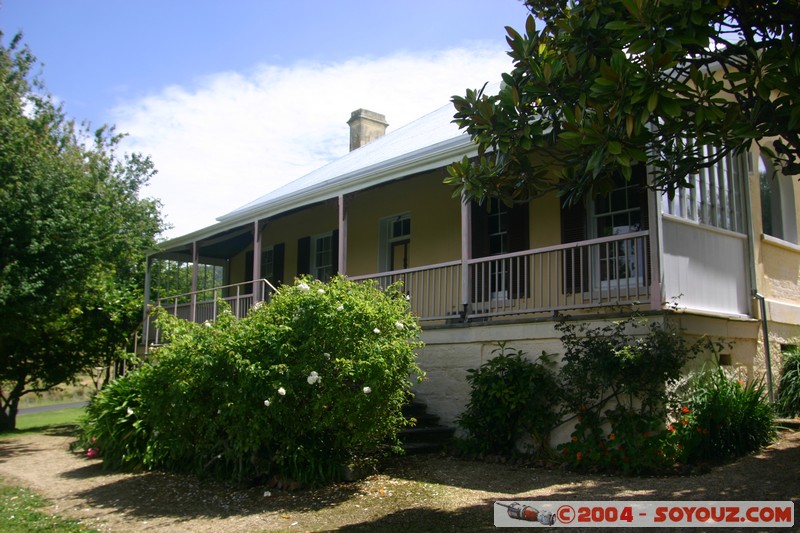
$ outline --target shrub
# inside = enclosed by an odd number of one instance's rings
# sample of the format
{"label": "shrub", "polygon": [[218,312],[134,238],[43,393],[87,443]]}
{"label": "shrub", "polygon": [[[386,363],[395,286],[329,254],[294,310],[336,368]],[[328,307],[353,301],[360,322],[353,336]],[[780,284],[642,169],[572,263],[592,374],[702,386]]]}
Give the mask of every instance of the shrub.
{"label": "shrub", "polygon": [[521,437],[531,437],[537,452],[543,452],[549,444],[549,433],[556,423],[559,391],[554,372],[549,368],[552,364],[544,352],[536,362],[524,358],[524,352],[507,349],[504,343],[500,343],[500,347],[492,352],[494,356],[478,368],[468,370],[467,380],[471,387],[470,399],[464,413],[456,421],[468,434],[462,445],[472,453],[513,454]]}
{"label": "shrub", "polygon": [[775,404],[776,412],[781,416],[793,418],[800,416],[800,347],[792,347],[794,348],[784,353],[784,357]]}
{"label": "shrub", "polygon": [[672,423],[669,428],[674,434],[674,441],[681,460],[686,463],[724,460],[741,456],[756,450],[772,441],[775,436],[773,409],[766,398],[763,381],[750,381],[744,383],[728,376],[721,366],[689,375],[686,385],[677,390],[673,404]]}
{"label": "shrub", "polygon": [[112,397],[93,407],[83,430],[89,439],[94,431],[105,463],[130,467],[157,468],[244,480],[275,475],[306,484],[319,484],[338,479],[343,466],[397,443],[397,431],[407,423],[401,412],[411,385],[409,375],[423,376],[414,360],[420,331],[398,286],[381,291],[372,283],[356,283],[337,277],[327,284],[307,279],[282,288],[269,304],[255,308],[242,320],[224,312],[215,323],[194,324],[168,316],[159,317],[171,341],[159,350],[156,360],[124,378],[137,385],[139,408],[133,408],[144,436],[136,440],[135,453],[120,457],[119,433],[100,431],[100,419],[121,415]]}
{"label": "shrub", "polygon": [[565,351],[560,376],[566,416],[578,420],[570,442],[558,446],[566,464],[573,469],[612,471],[633,474],[661,471],[675,459],[665,451],[667,403],[666,386],[679,378],[682,366],[704,347],[703,343],[690,344],[671,323],[650,322],[643,334],[644,320],[640,317],[633,316],[600,327],[591,327],[583,323],[563,321],[557,325]]}
{"label": "shrub", "polygon": [[105,459],[104,464],[111,468],[136,468],[143,464],[148,450],[148,436],[150,432],[141,418],[141,374],[133,373],[110,382],[93,396],[81,421],[82,429],[79,445],[83,447],[88,457],[92,458],[101,455],[101,442]]}

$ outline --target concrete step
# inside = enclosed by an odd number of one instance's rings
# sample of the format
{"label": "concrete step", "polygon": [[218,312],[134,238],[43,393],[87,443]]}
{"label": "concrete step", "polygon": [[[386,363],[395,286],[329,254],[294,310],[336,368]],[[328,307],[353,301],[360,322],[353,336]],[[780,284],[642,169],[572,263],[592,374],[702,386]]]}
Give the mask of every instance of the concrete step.
{"label": "concrete step", "polygon": [[455,429],[443,426],[431,426],[427,427],[419,427],[405,428],[400,431],[398,435],[401,440],[405,443],[422,443],[427,442],[441,444],[448,442],[453,436]]}
{"label": "concrete step", "polygon": [[439,417],[428,412],[425,404],[417,400],[413,400],[403,408],[404,417],[415,420],[415,425],[401,430],[398,435],[406,454],[434,453],[442,450],[447,442],[451,440],[455,430],[439,424]]}

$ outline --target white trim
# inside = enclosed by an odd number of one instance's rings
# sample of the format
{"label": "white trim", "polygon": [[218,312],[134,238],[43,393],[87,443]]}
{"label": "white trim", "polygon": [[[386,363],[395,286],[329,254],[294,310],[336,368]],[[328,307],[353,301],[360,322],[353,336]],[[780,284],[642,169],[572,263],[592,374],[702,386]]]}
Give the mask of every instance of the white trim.
{"label": "white trim", "polygon": [[734,237],[743,240],[747,240],[747,235],[742,233],[713,226],[698,222],[694,220],[687,219],[680,216],[662,212],[662,218],[671,221],[698,229],[731,237]]}
{"label": "white trim", "polygon": [[762,241],[787,250],[795,252],[800,252],[800,245],[766,234],[761,233],[761,237]]}

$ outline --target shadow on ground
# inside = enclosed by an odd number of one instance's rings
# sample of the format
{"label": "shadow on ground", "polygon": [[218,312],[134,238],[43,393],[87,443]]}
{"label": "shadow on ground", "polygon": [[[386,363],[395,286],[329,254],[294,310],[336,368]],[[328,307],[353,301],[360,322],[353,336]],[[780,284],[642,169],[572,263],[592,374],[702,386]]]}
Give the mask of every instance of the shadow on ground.
{"label": "shadow on ground", "polygon": [[425,508],[403,509],[371,521],[340,527],[340,531],[354,532],[385,533],[393,533],[404,530],[415,531],[447,532],[482,531],[494,531],[498,529],[494,526],[493,501],[489,501],[485,504],[469,506],[450,511]]}
{"label": "shadow on ground", "polygon": [[632,477],[592,474],[582,474],[556,469],[522,467],[505,464],[487,464],[483,462],[427,455],[396,460],[386,467],[390,475],[407,479],[493,493],[522,494],[535,494],[545,491],[556,499],[584,499],[588,489],[596,498],[613,499],[634,499],[753,500],[800,499],[800,432],[787,437],[788,445],[767,448],[760,452],[726,464],[698,469],[700,473],[646,477]]}
{"label": "shadow on ground", "polygon": [[[350,499],[359,488],[354,484],[339,484],[314,490],[300,490],[293,492],[278,491],[263,486],[244,488],[231,483],[203,480],[188,475],[157,472],[151,472],[128,477],[77,493],[76,496],[87,501],[91,506],[112,507],[128,515],[141,519],[170,518],[185,521],[200,518],[224,518],[257,514],[313,512],[323,507],[335,506]],[[98,464],[65,474],[71,477],[93,476],[106,474]]]}
{"label": "shadow on ground", "polygon": [[[800,433],[786,439],[779,445],[731,463],[711,468],[699,475],[642,478],[578,474],[564,471],[477,462],[435,455],[405,457],[389,460],[380,474],[358,482],[337,484],[319,489],[284,492],[261,487],[246,488],[228,483],[200,480],[191,476],[158,472],[131,475],[75,494],[89,505],[108,509],[139,520],[164,518],[180,523],[198,519],[220,519],[258,515],[265,524],[297,519],[308,530],[339,528],[348,531],[474,531],[493,530],[493,502],[499,500],[533,501],[590,500],[656,500],[775,501],[800,500]],[[62,474],[67,477],[79,479],[107,475],[98,463]],[[19,450],[6,453],[32,453],[36,450]]]}

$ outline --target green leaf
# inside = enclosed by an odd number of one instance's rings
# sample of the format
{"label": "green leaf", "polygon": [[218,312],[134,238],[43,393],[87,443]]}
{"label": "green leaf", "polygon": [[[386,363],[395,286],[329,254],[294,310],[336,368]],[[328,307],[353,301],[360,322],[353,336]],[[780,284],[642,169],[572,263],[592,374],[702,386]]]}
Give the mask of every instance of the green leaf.
{"label": "green leaf", "polygon": [[536,20],[533,15],[529,15],[526,20],[526,31],[527,35],[532,36],[536,34]]}
{"label": "green leaf", "polygon": [[628,22],[623,20],[617,21],[612,21],[606,24],[605,28],[609,30],[616,30],[623,31],[636,29],[636,26]]}
{"label": "green leaf", "polygon": [[651,113],[655,110],[658,104],[658,93],[657,91],[653,91],[650,95],[647,102],[647,111]]}

